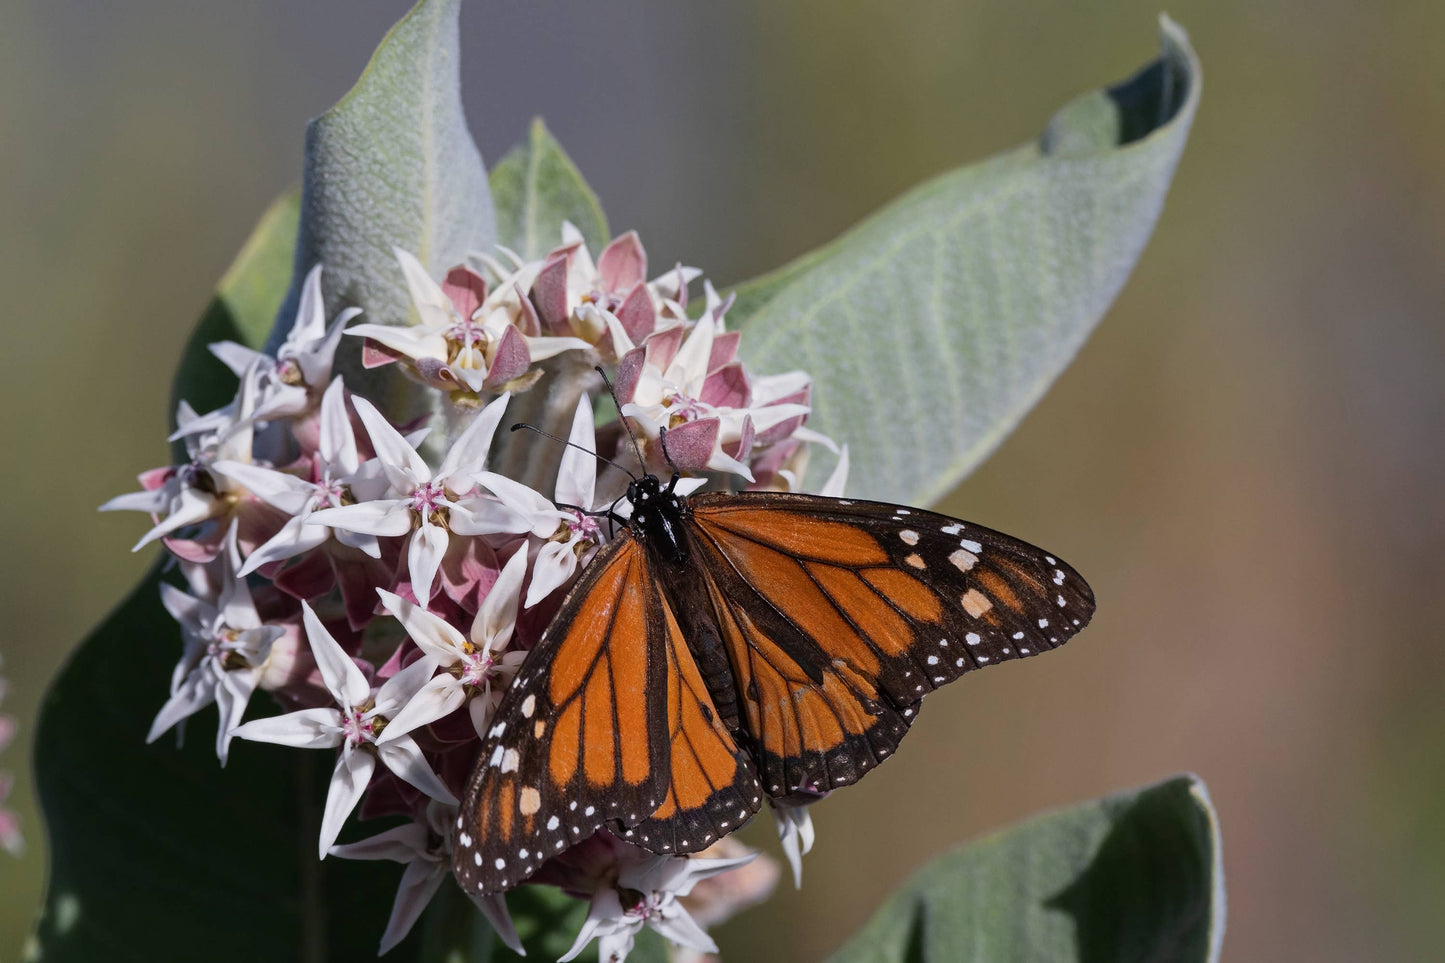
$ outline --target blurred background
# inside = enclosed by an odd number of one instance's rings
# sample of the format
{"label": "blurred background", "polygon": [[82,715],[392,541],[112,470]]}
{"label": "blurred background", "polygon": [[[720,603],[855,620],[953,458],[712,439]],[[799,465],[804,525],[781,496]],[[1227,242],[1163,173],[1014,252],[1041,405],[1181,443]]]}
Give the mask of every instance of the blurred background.
{"label": "blurred background", "polygon": [[[1181,0],[1168,11],[1189,31],[1205,65],[1204,102],[1156,235],[1121,297],[1077,361],[1006,445],[942,507],[1054,548],[1090,577],[1102,604],[1093,628],[1062,652],[974,677],[936,698],[888,772],[817,807],[818,840],[801,893],[787,889],[717,933],[727,959],[816,959],[841,942],[909,871],[943,848],[1038,811],[1192,769],[1207,779],[1222,820],[1230,907],[1225,959],[1435,959],[1445,935],[1445,589],[1442,443],[1445,439],[1445,73],[1442,4]],[[4,657],[21,738],[3,755],[30,847],[23,860],[0,859],[0,958],[15,955],[43,885],[43,835],[31,793],[27,744],[44,685],[75,643],[139,578],[151,559],[128,554],[141,520],[93,509],[163,462],[167,388],[185,336],[264,205],[299,178],[303,124],[346,91],[405,0],[209,3],[9,0],[0,31],[0,276],[7,342],[0,354]],[[1072,95],[1123,78],[1157,54],[1156,1],[1083,4],[993,0],[749,2],[681,7],[661,1],[471,2],[462,20],[467,109],[484,156],[495,161],[541,113],[599,193],[615,230],[639,228],[654,262],[700,264],[721,284],[749,278],[824,241],[922,178],[1031,138]]]}

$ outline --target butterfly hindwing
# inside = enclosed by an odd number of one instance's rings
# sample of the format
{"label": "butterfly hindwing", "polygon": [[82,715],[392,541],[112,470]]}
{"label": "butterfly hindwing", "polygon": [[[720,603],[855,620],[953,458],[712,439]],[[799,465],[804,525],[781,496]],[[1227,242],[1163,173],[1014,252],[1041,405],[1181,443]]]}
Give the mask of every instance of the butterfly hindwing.
{"label": "butterfly hindwing", "polygon": [[699,566],[713,582],[713,607],[729,650],[764,787],[775,797],[851,785],[895,750],[925,694],[972,669],[1056,647],[1088,623],[1094,597],[1080,576],[1065,564],[1018,539],[934,513],[878,503],[789,494],[697,495],[690,502]]}
{"label": "butterfly hindwing", "polygon": [[522,667],[498,709],[463,798],[452,865],[459,881],[467,891],[495,892],[506,889],[532,873],[546,859],[589,836],[610,820],[632,824],[644,818],[664,800],[671,754],[667,735],[668,618],[658,583],[648,575],[646,553],[626,531],[593,560]]}

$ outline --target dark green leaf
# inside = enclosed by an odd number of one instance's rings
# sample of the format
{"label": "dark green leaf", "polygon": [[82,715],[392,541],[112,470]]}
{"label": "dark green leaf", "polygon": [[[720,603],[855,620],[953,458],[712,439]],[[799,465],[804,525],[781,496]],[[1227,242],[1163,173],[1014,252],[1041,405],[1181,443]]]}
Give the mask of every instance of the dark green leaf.
{"label": "dark green leaf", "polygon": [[[40,712],[35,751],[36,781],[47,824],[51,862],[50,877],[31,959],[47,961],[221,961],[361,959],[375,954],[401,871],[395,864],[316,860],[315,842],[333,756],[260,744],[236,743],[227,768],[221,769],[214,752],[214,710],[191,719],[184,750],[170,736],[146,747],[147,728],[165,698],[171,668],[181,651],[178,629],[158,600],[159,575],[153,572],[115,613],[79,647],[49,691]],[[415,960],[414,937],[387,959]]]}
{"label": "dark green leaf", "polygon": [[1046,960],[1055,963],[1201,963],[1218,959],[1225,909],[1217,821],[1203,782],[1187,775],[1041,817],[963,847],[929,864],[886,901],[860,933],[832,958],[833,963],[1003,963]]}
{"label": "dark green leaf", "polygon": [[529,260],[541,257],[560,243],[560,232],[563,221],[569,221],[579,228],[595,258],[609,239],[606,218],[596,197],[570,158],[546,128],[540,117],[533,121],[526,140],[509,151],[493,169],[490,180],[491,192],[495,200],[499,241]]}
{"label": "dark green leaf", "polygon": [[1118,86],[1086,95],[1063,109],[1037,142],[947,174],[918,187],[827,246],[740,288],[730,320],[748,333],[741,344],[745,360],[760,373],[803,367],[816,378],[813,427],[850,444],[853,453],[850,492],[908,504],[929,504],[950,490],[1004,438],[1067,365],[1119,291],[1153,229],[1196,110],[1200,86],[1199,66],[1182,29],[1163,20],[1163,57]]}

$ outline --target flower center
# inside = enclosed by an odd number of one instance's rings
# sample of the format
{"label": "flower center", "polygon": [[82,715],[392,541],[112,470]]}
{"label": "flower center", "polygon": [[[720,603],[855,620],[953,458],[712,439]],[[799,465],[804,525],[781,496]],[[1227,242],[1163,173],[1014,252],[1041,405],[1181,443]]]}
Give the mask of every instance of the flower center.
{"label": "flower center", "polygon": [[663,405],[669,415],[669,427],[674,428],[684,423],[706,416],[710,411],[710,406],[679,391],[674,390],[667,393],[663,400]]}
{"label": "flower center", "polygon": [[445,493],[442,486],[433,482],[427,482],[414,490],[411,496],[411,508],[424,516],[429,517],[445,505]]}
{"label": "flower center", "polygon": [[366,706],[357,706],[344,711],[342,722],[342,729],[344,737],[349,744],[354,747],[374,741],[379,731],[378,722],[375,718],[368,718],[365,714],[370,708]]}
{"label": "flower center", "polygon": [[318,482],[314,483],[316,505],[317,509],[342,506],[346,504],[347,492],[346,487],[338,480],[331,477],[330,472],[326,471]]}
{"label": "flower center", "polygon": [[572,509],[571,516],[572,517],[562,520],[572,539],[580,539],[595,543],[599,542],[600,528],[597,518]]}

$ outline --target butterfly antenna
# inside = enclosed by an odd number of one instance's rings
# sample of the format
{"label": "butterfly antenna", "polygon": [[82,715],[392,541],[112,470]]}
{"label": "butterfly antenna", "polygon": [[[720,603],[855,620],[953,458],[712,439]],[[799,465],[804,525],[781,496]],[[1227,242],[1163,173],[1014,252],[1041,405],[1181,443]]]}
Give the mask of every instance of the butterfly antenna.
{"label": "butterfly antenna", "polygon": [[640,465],[646,464],[636,438],[626,417],[622,415],[620,403],[618,399],[613,385],[603,368],[599,365],[594,368],[600,376],[610,395],[618,412],[619,418],[628,436]]}
{"label": "butterfly antenna", "polygon": [[666,442],[667,429],[664,427],[659,427],[659,442],[664,458],[666,462],[672,470],[673,478],[673,484],[676,485],[676,480],[680,477],[681,473],[671,458]]}
{"label": "butterfly antenna", "polygon": [[514,432],[523,429],[530,430],[549,439],[568,447],[572,447],[589,454],[622,471],[635,481],[639,477],[618,463],[602,456],[596,452],[527,423],[516,423],[511,426],[510,430]]}

